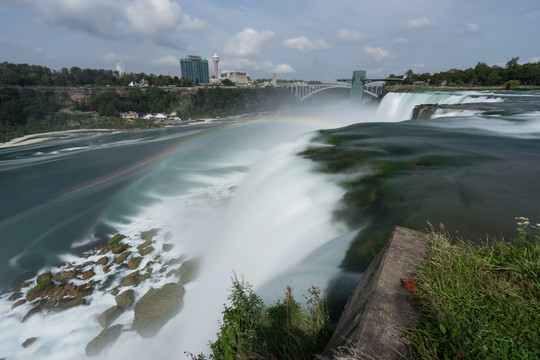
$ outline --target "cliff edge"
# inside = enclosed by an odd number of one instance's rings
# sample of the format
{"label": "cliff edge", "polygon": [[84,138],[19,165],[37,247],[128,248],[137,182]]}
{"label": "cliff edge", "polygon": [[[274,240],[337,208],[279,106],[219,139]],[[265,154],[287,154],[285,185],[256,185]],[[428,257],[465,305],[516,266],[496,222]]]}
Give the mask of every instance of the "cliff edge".
{"label": "cliff edge", "polygon": [[402,284],[406,279],[414,276],[414,269],[427,255],[429,246],[427,240],[427,234],[420,232],[400,227],[396,227],[385,247],[370,264],[352,294],[347,303],[333,335],[323,355],[324,359],[348,359],[352,358],[371,359],[401,359],[409,357],[409,344],[402,329],[411,328],[414,324],[417,314],[411,294]]}

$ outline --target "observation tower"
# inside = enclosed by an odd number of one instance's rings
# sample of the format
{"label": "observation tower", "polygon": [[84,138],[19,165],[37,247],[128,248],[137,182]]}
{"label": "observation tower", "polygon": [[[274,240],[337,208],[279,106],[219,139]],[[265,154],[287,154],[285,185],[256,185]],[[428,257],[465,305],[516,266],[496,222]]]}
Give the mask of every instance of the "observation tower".
{"label": "observation tower", "polygon": [[218,72],[219,55],[218,57],[217,53],[214,53],[212,57],[214,65],[214,74],[216,79],[218,78],[219,70]]}

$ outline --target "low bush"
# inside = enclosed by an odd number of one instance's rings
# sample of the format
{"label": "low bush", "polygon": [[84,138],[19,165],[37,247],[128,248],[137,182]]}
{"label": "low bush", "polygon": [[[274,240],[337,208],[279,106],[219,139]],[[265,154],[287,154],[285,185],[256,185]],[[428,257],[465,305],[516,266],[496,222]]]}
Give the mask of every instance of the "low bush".
{"label": "low bush", "polygon": [[[332,334],[326,302],[322,296],[319,289],[315,287],[310,288],[305,309],[293,296],[292,288],[287,285],[284,299],[273,306],[269,307],[265,306],[261,298],[254,293],[250,284],[234,277],[228,305],[224,305],[223,316],[217,340],[210,344],[211,351],[210,358],[218,360],[241,359],[313,359],[314,355],[323,351]],[[205,359],[202,354],[193,359]]]}

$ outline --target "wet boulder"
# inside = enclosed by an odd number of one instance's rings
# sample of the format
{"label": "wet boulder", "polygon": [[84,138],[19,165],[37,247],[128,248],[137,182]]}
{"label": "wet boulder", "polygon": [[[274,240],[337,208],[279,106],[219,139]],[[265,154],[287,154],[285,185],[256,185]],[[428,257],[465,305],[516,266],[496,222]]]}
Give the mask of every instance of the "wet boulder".
{"label": "wet boulder", "polygon": [[142,257],[138,256],[137,256],[130,258],[130,260],[128,262],[128,268],[132,270],[135,270],[139,265],[142,259]]}
{"label": "wet boulder", "polygon": [[114,298],[117,304],[119,308],[127,309],[130,308],[133,304],[135,300],[135,296],[133,290],[130,289],[123,292]]}
{"label": "wet boulder", "polygon": [[87,344],[85,351],[87,356],[99,356],[106,347],[114,343],[118,338],[121,334],[122,330],[122,325],[118,324],[120,325],[115,325],[102,330],[98,335]]}
{"label": "wet boulder", "polygon": [[38,338],[36,337],[32,337],[28,338],[20,345],[24,348],[26,348],[32,345]]}
{"label": "wet boulder", "polygon": [[173,283],[165,284],[161,289],[150,289],[136,304],[134,308],[134,314],[133,329],[137,331],[141,337],[145,338],[154,337],[166,323],[180,311],[182,305],[182,301],[184,293],[184,288],[180,285]]}
{"label": "wet boulder", "polygon": [[196,278],[199,267],[199,260],[197,259],[189,259],[191,260],[184,261],[180,267],[179,271],[180,279],[181,283],[186,284],[190,282]]}
{"label": "wet boulder", "polygon": [[98,321],[100,325],[104,328],[108,328],[124,311],[124,309],[117,306],[112,306],[112,307],[106,310],[98,317]]}

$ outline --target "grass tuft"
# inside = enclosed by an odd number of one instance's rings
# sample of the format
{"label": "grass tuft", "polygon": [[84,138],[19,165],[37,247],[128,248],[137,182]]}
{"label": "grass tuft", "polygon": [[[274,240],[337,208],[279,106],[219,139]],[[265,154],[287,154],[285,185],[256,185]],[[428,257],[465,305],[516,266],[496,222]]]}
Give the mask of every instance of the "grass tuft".
{"label": "grass tuft", "polygon": [[421,311],[421,316],[417,327],[408,332],[413,345],[413,357],[420,359],[538,359],[540,344],[540,240],[536,227],[531,227],[527,218],[518,218],[518,238],[512,243],[498,242],[493,245],[478,245],[462,240],[452,245],[447,235],[441,232],[432,232],[430,237],[432,246],[428,258],[418,270],[416,279],[418,287],[415,295]]}

